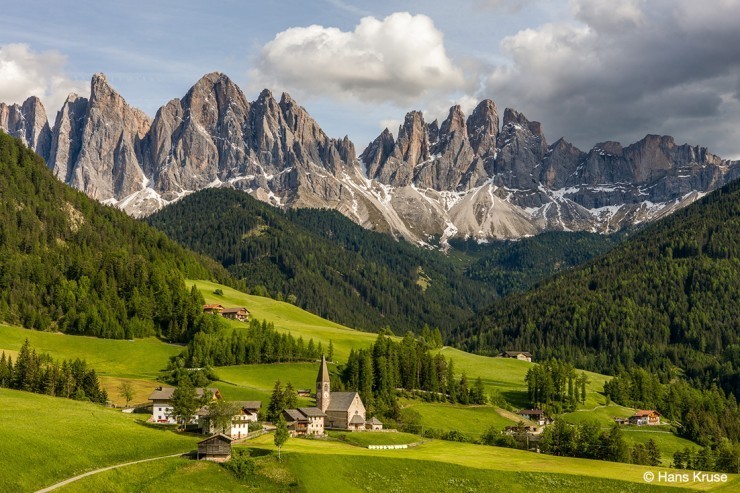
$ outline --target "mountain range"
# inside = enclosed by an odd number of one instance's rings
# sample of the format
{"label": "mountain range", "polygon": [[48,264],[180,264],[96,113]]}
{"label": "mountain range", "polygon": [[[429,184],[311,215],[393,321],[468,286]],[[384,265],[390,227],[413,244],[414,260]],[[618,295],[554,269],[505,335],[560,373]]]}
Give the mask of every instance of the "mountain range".
{"label": "mountain range", "polygon": [[20,105],[0,105],[0,128],[21,139],[42,157],[60,180],[107,204],[114,205],[136,217],[144,217],[193,192],[204,188],[227,186],[246,191],[258,199],[282,207],[336,209],[359,225],[405,238],[417,244],[446,244],[453,236],[480,240],[518,238],[549,230],[609,232],[667,215],[740,175],[740,162],[718,158],[703,147],[676,143],[672,137],[652,135],[624,148],[619,142],[603,141],[585,153],[562,138],[549,145],[540,124],[507,107],[500,120],[495,102],[484,99],[467,118],[459,106],[452,106],[445,121],[427,123],[421,111],[408,112],[395,137],[387,128],[358,155],[349,138],[330,139],[308,112],[284,92],[278,101],[269,90],[263,90],[255,101],[249,101],[238,86],[223,74],[211,72],[200,79],[182,99],[174,99],[159,109],[153,120],[129,104],[110,85],[103,74],[93,75],[89,99],[71,93],[50,127],[42,102],[33,96]]}

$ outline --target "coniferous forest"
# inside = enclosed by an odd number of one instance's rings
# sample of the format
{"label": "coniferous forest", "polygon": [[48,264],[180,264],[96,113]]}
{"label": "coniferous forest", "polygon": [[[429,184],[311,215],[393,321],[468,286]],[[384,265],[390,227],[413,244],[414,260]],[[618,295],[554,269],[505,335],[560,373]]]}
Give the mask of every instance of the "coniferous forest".
{"label": "coniferous forest", "polygon": [[680,375],[703,389],[715,385],[736,395],[740,386],[740,189],[740,181],[735,181],[708,195],[698,202],[644,229],[601,258],[544,282],[525,294],[515,294],[494,303],[492,307],[462,326],[452,338],[466,350],[490,354],[513,348],[530,351],[540,360],[557,357],[578,367],[613,374],[633,366],[640,366],[656,374],[664,383]]}
{"label": "coniferous forest", "polygon": [[252,292],[290,301],[311,312],[358,329],[374,331],[386,326],[402,331],[408,329],[418,332],[423,326],[438,327],[445,333],[491,303],[496,296],[527,288],[535,282],[609,250],[619,239],[590,233],[547,234],[517,242],[495,242],[486,246],[467,241],[456,241],[448,254],[419,247],[361,227],[335,211],[308,209],[281,210],[256,200],[243,192],[229,189],[207,189],[193,194],[153,215],[147,221],[184,245],[221,262],[235,278],[243,280]]}
{"label": "coniferous forest", "polygon": [[192,336],[202,312],[202,298],[198,292],[187,290],[184,281],[185,276],[230,282],[227,272],[214,261],[188,251],[154,229],[131,218],[121,211],[102,205],[57,180],[41,158],[25,147],[20,141],[0,132],[0,285],[0,321],[30,328],[110,338],[130,338],[157,335],[173,341],[184,341]]}

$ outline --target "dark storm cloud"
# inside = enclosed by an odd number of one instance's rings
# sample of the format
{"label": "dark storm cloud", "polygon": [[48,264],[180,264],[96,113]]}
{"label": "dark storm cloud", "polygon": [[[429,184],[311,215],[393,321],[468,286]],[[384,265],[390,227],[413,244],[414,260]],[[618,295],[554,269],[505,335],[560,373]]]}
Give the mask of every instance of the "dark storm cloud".
{"label": "dark storm cloud", "polygon": [[486,80],[482,94],[524,111],[529,118],[541,120],[550,141],[563,135],[585,149],[597,142],[609,139],[631,142],[649,133],[675,134],[677,139],[707,145],[717,154],[729,156],[740,156],[740,141],[736,140],[740,119],[739,89],[740,83],[740,1],[703,2],[658,0],[645,2],[635,0],[609,1],[572,1],[575,22],[554,23],[522,31],[502,41],[502,51],[511,59],[511,65],[497,68]]}

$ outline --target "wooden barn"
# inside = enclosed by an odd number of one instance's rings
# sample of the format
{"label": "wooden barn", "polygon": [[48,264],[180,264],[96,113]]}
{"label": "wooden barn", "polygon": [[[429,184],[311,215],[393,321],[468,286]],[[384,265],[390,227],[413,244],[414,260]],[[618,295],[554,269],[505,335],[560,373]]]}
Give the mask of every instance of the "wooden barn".
{"label": "wooden barn", "polygon": [[219,433],[203,440],[198,443],[197,460],[210,460],[219,462],[223,462],[227,460],[231,457],[231,447],[232,438],[224,434]]}

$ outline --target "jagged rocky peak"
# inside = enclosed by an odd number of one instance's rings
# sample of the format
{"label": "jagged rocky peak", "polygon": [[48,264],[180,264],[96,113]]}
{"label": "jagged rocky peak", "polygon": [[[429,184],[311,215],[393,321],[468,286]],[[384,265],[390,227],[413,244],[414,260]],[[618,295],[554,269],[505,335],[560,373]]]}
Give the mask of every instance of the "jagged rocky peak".
{"label": "jagged rocky peak", "polygon": [[91,81],[91,90],[82,137],[83,143],[76,161],[71,171],[70,185],[84,191],[90,196],[99,200],[119,200],[141,189],[145,179],[140,163],[143,152],[142,140],[151,126],[151,119],[143,112],[128,105],[124,98],[110,86],[105,75],[101,73],[94,75]]}
{"label": "jagged rocky peak", "polygon": [[20,105],[16,104],[10,105],[0,102],[0,129],[4,130],[9,134],[22,140],[24,144],[33,149],[46,160],[48,160],[51,146],[52,134],[45,109],[39,98],[31,96]]}
{"label": "jagged rocky peak", "polygon": [[395,140],[390,130],[386,127],[376,139],[369,143],[360,156],[360,160],[363,162],[368,177],[375,177],[379,174],[379,169],[391,156],[393,152],[395,144]]}
{"label": "jagged rocky peak", "polygon": [[406,114],[403,125],[400,126],[398,136],[396,143],[398,152],[395,157],[412,166],[429,159],[429,143],[427,131],[427,127],[424,122],[423,112],[419,111],[412,111]]}
{"label": "jagged rocky peak", "polygon": [[535,168],[542,162],[548,152],[547,143],[539,122],[529,120],[521,113],[510,108],[505,108],[502,127],[497,139],[498,151],[494,169],[498,181],[507,187],[519,189],[536,188],[538,180],[534,173]]}
{"label": "jagged rocky peak", "polygon": [[73,93],[68,96],[56,117],[51,146],[50,154],[47,164],[57,178],[67,183],[71,180],[71,173],[79,155],[82,144],[82,138],[89,100]]}
{"label": "jagged rocky peak", "polygon": [[471,146],[474,152],[480,156],[486,156],[495,154],[496,140],[499,133],[499,118],[495,103],[489,99],[485,99],[479,103],[468,118],[467,123],[468,134]]}
{"label": "jagged rocky peak", "polygon": [[542,166],[542,170],[539,176],[540,181],[549,188],[555,189],[559,189],[572,184],[580,184],[577,174],[578,167],[583,161],[586,155],[585,153],[563,138],[560,138],[548,148],[547,154],[543,160]]}

